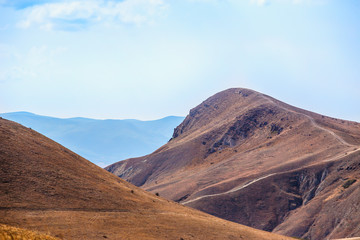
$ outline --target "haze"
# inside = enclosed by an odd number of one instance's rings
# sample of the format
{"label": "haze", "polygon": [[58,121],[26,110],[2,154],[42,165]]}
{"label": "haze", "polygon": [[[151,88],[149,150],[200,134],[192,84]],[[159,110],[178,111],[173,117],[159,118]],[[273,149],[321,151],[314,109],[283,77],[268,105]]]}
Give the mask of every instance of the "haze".
{"label": "haze", "polygon": [[356,0],[224,0],[187,0],[183,1],[167,0],[90,0],[85,1],[29,0],[20,1],[0,0],[0,112],[27,111],[49,116],[62,117],[120,118],[155,119],[169,115],[184,116],[200,102],[215,93],[230,87],[244,87],[257,90],[293,105],[327,115],[350,120],[360,121],[360,113],[358,105],[360,101],[360,2]]}

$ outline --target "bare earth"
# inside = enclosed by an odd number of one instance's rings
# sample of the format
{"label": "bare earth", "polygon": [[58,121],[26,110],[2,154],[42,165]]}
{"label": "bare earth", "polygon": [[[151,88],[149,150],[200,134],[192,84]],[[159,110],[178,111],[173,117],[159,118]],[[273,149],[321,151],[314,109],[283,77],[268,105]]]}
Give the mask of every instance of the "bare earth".
{"label": "bare earth", "polygon": [[0,119],[0,223],[42,232],[61,239],[164,239],[290,239],[286,237],[254,229],[221,219],[167,200],[145,191],[129,183],[98,167],[51,140],[32,130],[10,121]]}
{"label": "bare earth", "polygon": [[[175,129],[172,140],[150,155],[119,162],[107,167],[107,170],[144,189],[159,194],[164,197],[222,218],[257,228],[286,235],[312,239],[327,239],[360,236],[360,184],[360,123],[331,118],[291,106],[266,95],[247,89],[229,89],[211,97],[190,111],[189,116]],[[351,183],[347,188],[342,186]]]}

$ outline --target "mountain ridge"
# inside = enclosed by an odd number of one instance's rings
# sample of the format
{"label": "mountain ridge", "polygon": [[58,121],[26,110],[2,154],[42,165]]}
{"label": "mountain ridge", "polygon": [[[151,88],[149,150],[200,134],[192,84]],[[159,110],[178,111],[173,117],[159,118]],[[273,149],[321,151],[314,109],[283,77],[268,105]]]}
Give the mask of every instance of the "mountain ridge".
{"label": "mountain ridge", "polygon": [[[280,224],[285,224],[288,216],[296,210],[304,208],[310,202],[315,204],[313,193],[321,182],[323,172],[329,171],[329,174],[325,174],[324,179],[329,179],[337,174],[333,167],[349,158],[355,161],[360,149],[360,123],[336,119],[298,108],[287,104],[266,95],[247,89],[234,88],[217,93],[192,109],[182,123],[175,129],[171,140],[152,154],[115,163],[105,169],[149,191],[156,192],[167,198],[223,218],[268,231],[278,231]],[[302,227],[303,231],[294,231],[282,228],[281,233],[297,237],[324,238],[334,230],[329,227],[330,233],[311,232],[312,226],[304,227],[300,224],[298,228]],[[277,203],[269,191],[256,189],[265,194],[257,196],[253,190],[261,183],[283,199]],[[236,195],[239,200],[243,194],[251,196],[241,205],[231,196]],[[287,181],[292,181],[296,186],[287,185],[277,180],[279,176]],[[266,215],[259,211],[250,211],[251,208],[268,209]],[[325,192],[319,191],[319,198],[325,196]],[[252,204],[258,201],[263,202],[258,206]],[[329,188],[337,189],[334,182]],[[336,184],[340,185],[341,179],[337,178]],[[237,218],[232,212],[240,214]],[[303,174],[305,179],[299,180]],[[250,222],[249,218],[257,218]],[[319,168],[323,170],[314,171]]]}
{"label": "mountain ridge", "polygon": [[168,141],[174,128],[182,121],[183,117],[169,116],[156,120],[144,121],[132,119],[116,120],[118,119],[106,119],[102,120],[76,117],[74,118],[58,118],[38,115],[28,112],[15,112],[13,113],[6,113],[0,114],[4,118],[15,121],[33,129],[47,136],[93,162],[103,166],[107,164],[118,160],[124,158],[139,156],[150,153]]}
{"label": "mountain ridge", "polygon": [[190,208],[185,207],[145,191],[117,177],[33,130],[11,121],[0,118],[0,223],[46,233],[60,239],[188,239],[232,239],[236,238],[285,240],[290,238],[283,236],[269,233],[226,221]]}

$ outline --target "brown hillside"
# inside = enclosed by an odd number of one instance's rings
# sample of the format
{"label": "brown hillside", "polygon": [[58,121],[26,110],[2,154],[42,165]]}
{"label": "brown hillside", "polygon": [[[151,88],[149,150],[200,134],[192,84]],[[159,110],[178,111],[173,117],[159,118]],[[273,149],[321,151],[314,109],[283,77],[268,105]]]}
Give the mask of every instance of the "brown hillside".
{"label": "brown hillside", "polygon": [[289,239],[282,236],[261,231],[223,220],[169,201],[144,191],[100,168],[40,134],[32,130],[10,121],[0,119],[0,223],[42,232],[63,239],[201,239]]}
{"label": "brown hillside", "polygon": [[[359,225],[348,219],[341,220],[354,203],[350,199],[360,197],[356,192],[358,181],[345,190],[341,187],[348,178],[357,179],[358,173],[356,160],[360,162],[360,124],[324,116],[291,106],[263,94],[247,89],[229,89],[211,97],[190,111],[189,115],[175,130],[172,139],[165,145],[150,155],[119,162],[109,166],[107,170],[146,190],[157,192],[162,196],[226,219],[269,231],[274,231],[293,236],[320,239],[328,237],[343,237],[360,234]],[[355,191],[353,196],[349,191]],[[339,227],[340,222],[345,226]],[[342,209],[334,212],[333,209]]]}

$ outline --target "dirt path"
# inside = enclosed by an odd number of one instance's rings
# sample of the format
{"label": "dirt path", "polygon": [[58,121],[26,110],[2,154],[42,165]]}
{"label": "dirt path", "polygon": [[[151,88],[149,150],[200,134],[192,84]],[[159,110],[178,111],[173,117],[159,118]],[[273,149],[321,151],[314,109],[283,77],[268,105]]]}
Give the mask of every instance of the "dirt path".
{"label": "dirt path", "polygon": [[[317,124],[314,118],[303,113],[300,113],[282,106],[280,106],[270,99],[265,96],[262,97],[267,100],[285,110],[289,112],[290,112],[304,116],[308,118],[313,126],[317,128],[330,134],[342,144],[351,147],[356,147],[351,151],[345,151],[338,154],[337,155],[324,160],[323,161],[323,162],[327,162],[334,161],[344,156],[345,155],[349,155],[354,153],[360,151],[360,146],[355,146],[357,145],[350,144],[343,139],[334,132],[321,126]],[[236,187],[229,190],[225,192],[213,194],[205,195],[186,201],[181,204],[185,204],[183,205],[193,202],[206,198],[224,195],[241,190],[251,185],[252,184],[267,178],[271,176],[283,173],[284,172],[279,172],[281,173],[272,173],[255,179],[245,184]]]}
{"label": "dirt path", "polygon": [[214,194],[204,195],[188,201],[181,203],[183,204],[187,204],[192,202],[197,201],[204,198],[210,197],[223,195],[238,191],[249,186],[250,185],[254,183],[269,177],[274,175],[277,173],[273,173],[265,176],[260,177],[249,182],[243,185],[238,186],[225,192],[221,193]]}
{"label": "dirt path", "polygon": [[[225,192],[213,194],[205,195],[180,203],[185,205],[186,204],[200,200],[205,198],[219,196],[228,194],[234,192],[238,191],[247,187],[257,182],[272,176],[285,173],[287,172],[281,172],[277,173],[273,173],[254,179],[247,183],[233,188]],[[345,156],[345,153],[343,152],[333,157],[323,160],[323,162],[327,162],[339,160],[338,159]],[[346,152],[346,156],[360,151],[360,148],[357,148],[349,152]]]}
{"label": "dirt path", "polygon": [[336,134],[336,133],[317,124],[314,118],[310,116],[303,113],[297,112],[293,110],[287,108],[279,105],[280,104],[277,104],[271,99],[265,96],[263,96],[263,98],[278,106],[284,110],[307,117],[313,125],[314,126],[319,129],[325,131],[331,135],[335,138],[341,143],[344,145],[350,146],[354,146],[359,147],[359,146],[354,145],[347,142],[342,138]]}

